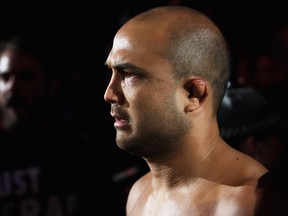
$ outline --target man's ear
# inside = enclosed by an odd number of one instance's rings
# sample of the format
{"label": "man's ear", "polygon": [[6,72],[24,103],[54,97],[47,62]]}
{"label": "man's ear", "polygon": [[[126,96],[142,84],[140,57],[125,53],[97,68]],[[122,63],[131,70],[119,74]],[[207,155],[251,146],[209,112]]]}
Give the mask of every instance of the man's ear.
{"label": "man's ear", "polygon": [[188,100],[189,102],[185,109],[186,112],[190,112],[193,111],[198,108],[206,97],[207,95],[207,83],[202,79],[198,79],[198,78],[196,79],[191,79],[187,80],[185,87],[188,92]]}

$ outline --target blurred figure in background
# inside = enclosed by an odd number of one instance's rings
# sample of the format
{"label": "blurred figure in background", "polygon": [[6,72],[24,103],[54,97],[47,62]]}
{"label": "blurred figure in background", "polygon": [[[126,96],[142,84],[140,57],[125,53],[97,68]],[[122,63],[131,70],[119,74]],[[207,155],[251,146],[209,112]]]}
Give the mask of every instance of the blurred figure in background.
{"label": "blurred figure in background", "polygon": [[219,124],[221,137],[233,147],[251,156],[256,159],[268,168],[272,174],[276,177],[278,184],[284,186],[280,188],[287,193],[287,179],[286,175],[287,167],[287,130],[285,130],[286,124],[285,119],[281,116],[281,112],[277,109],[273,108],[265,96],[251,87],[239,86],[230,86],[227,90],[221,105],[218,115]]}
{"label": "blurred figure in background", "polygon": [[[61,128],[63,116],[64,107],[67,102],[67,98],[62,95],[64,77],[68,75],[64,67],[64,60],[57,59],[56,54],[56,49],[52,54],[52,48],[47,49],[50,44],[43,41],[40,43],[41,38],[30,38],[26,35],[19,35],[8,42],[2,44],[0,60],[0,80],[1,114],[1,126],[3,131],[16,133],[45,133],[47,128],[50,130],[53,124],[53,130],[57,131],[57,127]],[[44,44],[47,48],[43,47]]]}
{"label": "blurred figure in background", "polygon": [[[100,174],[95,179],[95,165],[98,157],[93,154],[92,145],[82,131],[74,127],[73,121],[68,118],[70,109],[69,104],[69,90],[67,80],[72,64],[65,46],[59,36],[37,35],[18,35],[8,41],[3,42],[0,53],[0,100],[1,104],[0,121],[1,126],[0,133],[0,146],[1,150],[0,165],[0,216],[33,215],[60,215],[71,216],[96,215],[107,201],[105,197],[110,201],[109,189],[102,193],[108,182],[103,173],[101,167],[96,169]],[[90,198],[101,196],[99,204],[95,204],[96,200]],[[107,209],[108,214],[113,210]]]}

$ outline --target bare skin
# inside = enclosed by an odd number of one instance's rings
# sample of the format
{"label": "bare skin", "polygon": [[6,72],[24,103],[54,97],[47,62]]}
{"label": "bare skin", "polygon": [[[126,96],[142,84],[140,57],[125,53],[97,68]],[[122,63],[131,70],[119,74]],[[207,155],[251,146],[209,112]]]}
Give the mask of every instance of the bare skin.
{"label": "bare skin", "polygon": [[[156,13],[150,12],[139,17],[133,18],[121,27],[114,37],[113,45],[106,62],[107,66],[112,70],[112,75],[104,96],[105,100],[111,104],[111,114],[115,119],[116,141],[119,148],[144,158],[151,171],[137,181],[130,190],[126,208],[127,216],[183,216],[190,215],[249,216],[255,215],[261,198],[262,189],[258,188],[259,180],[269,171],[261,164],[247,155],[235,150],[220,138],[215,109],[215,90],[210,79],[203,75],[190,73],[179,79],[174,78],[175,69],[168,56],[167,47],[170,38],[169,29],[186,28],[185,25],[178,27],[179,20],[191,21],[188,26],[193,30],[200,27],[210,32],[204,35],[221,37],[215,25],[211,23],[208,19],[194,11],[183,8],[159,8]],[[211,70],[209,63],[205,59],[198,69],[203,70]],[[192,46],[188,51],[194,52]]]}
{"label": "bare skin", "polygon": [[[163,168],[163,171],[152,171],[144,176],[135,184],[130,192],[127,207],[127,215],[254,215],[258,197],[261,191],[257,189],[258,179],[267,171],[261,165],[256,163],[246,156],[232,150],[226,150],[223,148],[224,152],[218,152],[217,154],[222,164],[214,162],[212,165],[213,158],[208,158],[202,163],[203,167],[199,171],[204,172],[211,171],[211,173],[202,173],[196,174],[193,170],[189,170],[193,165],[190,167],[186,164],[178,164],[177,168]],[[234,155],[225,159],[226,163],[220,159],[224,155]],[[174,177],[180,180],[177,182],[173,181]],[[247,168],[242,168],[245,163],[247,163]],[[149,167],[159,166],[154,164]],[[201,171],[206,167],[206,171]],[[168,174],[166,172],[175,172]],[[186,161],[190,160],[187,157]]]}

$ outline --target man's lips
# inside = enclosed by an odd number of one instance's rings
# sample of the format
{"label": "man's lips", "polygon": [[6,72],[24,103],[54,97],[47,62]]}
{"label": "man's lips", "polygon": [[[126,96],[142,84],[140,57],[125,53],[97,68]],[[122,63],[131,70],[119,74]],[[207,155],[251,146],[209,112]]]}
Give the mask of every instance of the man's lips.
{"label": "man's lips", "polygon": [[121,115],[113,113],[111,113],[111,116],[115,119],[114,126],[116,128],[121,128],[130,125],[130,121],[126,120],[121,117]]}

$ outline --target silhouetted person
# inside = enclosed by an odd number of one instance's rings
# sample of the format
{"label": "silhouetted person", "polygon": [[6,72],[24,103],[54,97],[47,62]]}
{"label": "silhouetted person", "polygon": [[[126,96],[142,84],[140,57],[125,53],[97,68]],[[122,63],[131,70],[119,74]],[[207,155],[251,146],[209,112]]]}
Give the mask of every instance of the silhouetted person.
{"label": "silhouetted person", "polygon": [[268,99],[258,91],[252,87],[238,86],[231,85],[226,91],[225,95],[220,108],[218,115],[219,124],[221,137],[234,148],[249,155],[257,160],[267,167],[274,177],[275,182],[274,183],[279,193],[279,197],[283,195],[283,201],[286,206],[287,204],[287,160],[287,128],[286,123],[279,109],[274,104],[270,104]]}
{"label": "silhouetted person", "polygon": [[[0,216],[6,216],[35,215],[39,216],[56,215],[74,216],[95,215],[101,211],[105,202],[112,200],[109,181],[105,178],[104,169],[95,165],[99,160],[98,152],[93,152],[95,143],[91,143],[82,131],[74,127],[73,119],[69,119],[69,90],[67,80],[71,66],[65,47],[57,37],[53,38],[46,35],[27,35],[17,35],[10,40],[3,42],[0,53],[0,101],[1,107],[0,122],[1,126],[0,133],[0,146],[1,150],[0,165]],[[108,214],[114,208],[105,210]]]}

